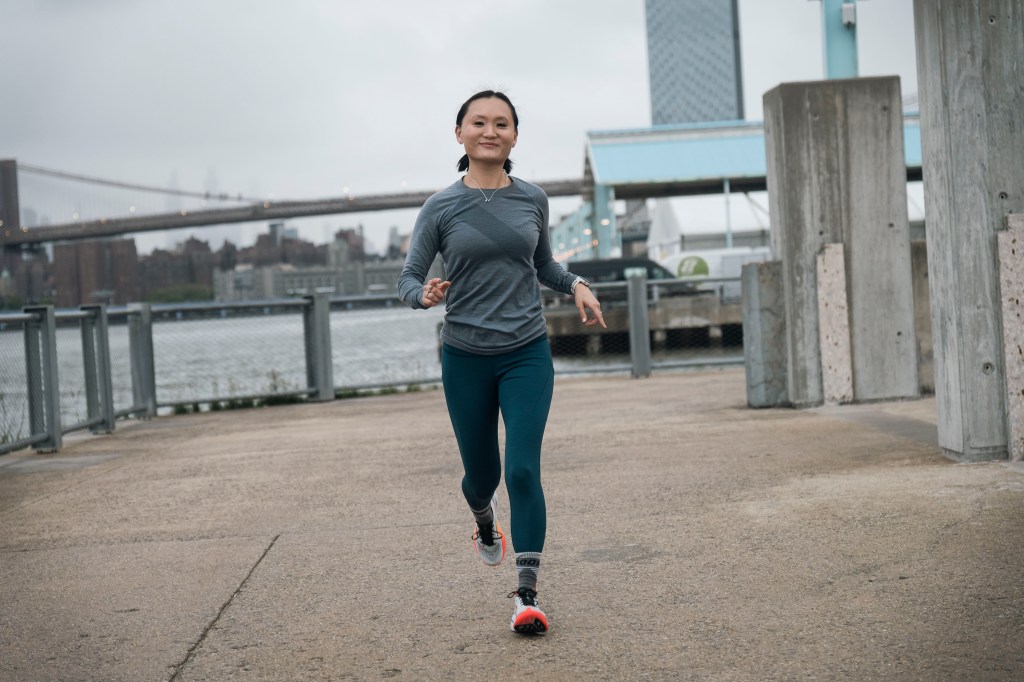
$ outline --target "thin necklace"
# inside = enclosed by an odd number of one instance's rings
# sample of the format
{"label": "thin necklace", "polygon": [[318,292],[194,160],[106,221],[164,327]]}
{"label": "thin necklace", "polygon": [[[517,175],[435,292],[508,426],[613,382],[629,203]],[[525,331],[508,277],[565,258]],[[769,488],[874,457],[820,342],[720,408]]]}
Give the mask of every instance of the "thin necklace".
{"label": "thin necklace", "polygon": [[[504,187],[504,178],[502,180],[502,185],[492,191],[492,194],[488,197],[477,181],[470,176],[467,171],[466,178],[472,180],[477,189],[480,191],[484,198],[485,202],[490,202],[496,193],[498,191]],[[503,172],[504,177],[508,177],[506,173]]]}

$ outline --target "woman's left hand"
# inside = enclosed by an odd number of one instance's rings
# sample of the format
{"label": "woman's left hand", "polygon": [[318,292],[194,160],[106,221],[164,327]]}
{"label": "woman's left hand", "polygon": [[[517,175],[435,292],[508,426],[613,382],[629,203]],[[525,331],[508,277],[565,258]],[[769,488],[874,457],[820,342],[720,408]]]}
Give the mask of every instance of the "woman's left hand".
{"label": "woman's left hand", "polygon": [[[577,284],[575,292],[575,304],[580,313],[581,321],[587,326],[592,326],[599,323],[602,328],[607,328],[603,318],[600,303],[589,288],[581,282]],[[592,313],[592,317],[588,319],[586,310],[589,309]]]}

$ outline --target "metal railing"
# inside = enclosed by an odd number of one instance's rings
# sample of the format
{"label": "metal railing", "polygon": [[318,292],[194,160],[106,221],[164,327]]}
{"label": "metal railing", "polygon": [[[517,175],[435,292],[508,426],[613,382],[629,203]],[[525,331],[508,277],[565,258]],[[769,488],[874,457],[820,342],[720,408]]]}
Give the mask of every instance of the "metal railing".
{"label": "metal railing", "polygon": [[[50,306],[26,307],[21,314],[0,316],[0,347],[4,360],[1,370],[5,380],[0,388],[0,453],[31,446],[40,451],[55,451],[61,447],[63,434],[88,429],[94,433],[107,433],[113,430],[116,417],[146,412],[146,405],[137,404],[120,411],[115,410],[109,340],[110,336],[108,313],[104,306],[84,306],[78,311],[56,311]],[[135,341],[133,345],[136,349],[131,358],[133,379],[146,353]],[[135,319],[139,314],[131,312],[125,314],[129,324],[136,329],[132,337],[142,337],[144,330]],[[20,351],[10,342],[17,336],[24,338]],[[21,372],[17,372],[19,355],[22,362]],[[21,327],[20,336],[11,327]]]}
{"label": "metal railing", "polygon": [[[333,297],[321,293],[300,298],[259,301],[157,305],[135,304],[123,307],[84,306],[77,310],[56,310],[49,306],[27,307],[20,313],[0,315],[0,454],[28,447],[44,452],[60,449],[65,434],[86,429],[96,434],[112,432],[118,419],[145,418],[172,411],[212,410],[288,401],[323,401],[369,389],[407,388],[440,382],[438,329],[444,310],[412,311],[390,295]],[[556,370],[558,374],[624,372],[640,378],[654,371],[687,366],[742,363],[742,333],[739,304],[726,293],[738,280],[704,280],[699,284],[677,280],[648,282],[640,276],[625,283],[595,284],[609,328],[583,327],[570,298],[545,290],[543,297]]]}

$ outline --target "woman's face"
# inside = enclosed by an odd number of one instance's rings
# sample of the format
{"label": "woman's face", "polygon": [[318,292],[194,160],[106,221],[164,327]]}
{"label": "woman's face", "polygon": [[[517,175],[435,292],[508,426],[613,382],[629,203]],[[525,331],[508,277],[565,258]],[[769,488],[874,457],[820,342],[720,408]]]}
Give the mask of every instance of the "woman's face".
{"label": "woman's face", "polygon": [[461,123],[455,130],[457,141],[462,144],[471,163],[502,165],[509,155],[517,140],[511,109],[503,100],[495,97],[478,99],[471,102]]}

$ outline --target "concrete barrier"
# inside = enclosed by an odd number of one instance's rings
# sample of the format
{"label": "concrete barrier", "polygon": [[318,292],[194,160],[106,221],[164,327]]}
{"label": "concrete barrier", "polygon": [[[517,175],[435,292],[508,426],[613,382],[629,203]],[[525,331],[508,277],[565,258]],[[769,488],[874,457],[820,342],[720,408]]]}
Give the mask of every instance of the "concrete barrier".
{"label": "concrete barrier", "polygon": [[746,392],[748,406],[756,408],[776,407],[788,404],[786,386],[785,309],[783,297],[782,264],[779,260],[745,264],[742,269],[742,284],[744,347],[744,356],[746,372]]}
{"label": "concrete barrier", "polygon": [[914,308],[914,324],[916,333],[919,383],[921,394],[931,394],[935,393],[931,310],[928,274],[927,245],[925,240],[913,240],[911,244],[911,268]]}
{"label": "concrete barrier", "polygon": [[1000,284],[1003,325],[1003,342],[1006,377],[1006,392],[1009,456],[1011,460],[1024,461],[1024,214],[1012,214],[1006,217],[1007,230],[998,234]]}
{"label": "concrete barrier", "polygon": [[823,395],[825,404],[850,403],[853,399],[853,372],[850,341],[851,335],[844,250],[842,244],[827,244],[817,258],[819,337],[822,367]]}

